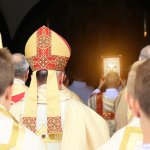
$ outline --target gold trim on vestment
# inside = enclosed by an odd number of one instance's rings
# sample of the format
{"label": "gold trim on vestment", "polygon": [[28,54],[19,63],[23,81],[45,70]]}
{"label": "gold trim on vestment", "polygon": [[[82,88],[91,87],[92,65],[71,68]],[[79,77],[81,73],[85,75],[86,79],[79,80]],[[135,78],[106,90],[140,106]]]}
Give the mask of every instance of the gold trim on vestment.
{"label": "gold trim on vestment", "polygon": [[[132,134],[137,134],[137,136],[142,134],[141,128],[139,127],[126,127],[123,137],[119,150],[126,150],[128,145],[129,139],[129,138],[131,135]],[[134,148],[130,149],[131,150]]]}
{"label": "gold trim on vestment", "polygon": [[19,131],[19,124],[17,120],[10,114],[12,113],[8,113],[10,112],[0,107],[0,112],[9,118],[11,118],[13,121],[13,126],[11,135],[10,140],[8,144],[0,144],[0,149],[5,150],[11,149],[11,148],[15,147],[15,146],[17,142],[18,135]]}
{"label": "gold trim on vestment", "polygon": [[19,130],[18,139],[16,144],[16,148],[15,146],[16,150],[18,150],[22,149],[22,148],[24,141],[25,129],[21,126],[19,126]]}
{"label": "gold trim on vestment", "polygon": [[36,118],[37,108],[37,81],[36,76],[36,72],[35,70],[32,74],[32,79],[30,83],[30,86],[28,91],[29,91],[27,96],[26,99],[25,103],[25,107],[23,115],[23,117],[27,117]]}
{"label": "gold trim on vestment", "polygon": [[[53,142],[53,141],[60,142],[62,138],[62,134],[61,119],[59,93],[57,77],[56,72],[55,70],[48,70],[47,84],[46,93],[47,114],[47,131],[48,139]],[[34,71],[32,75],[32,78],[29,89],[29,94],[27,97],[25,104],[25,109],[23,114],[22,123],[33,132],[37,133],[39,131],[36,131],[36,124],[37,106],[37,86],[36,75],[36,71]]]}

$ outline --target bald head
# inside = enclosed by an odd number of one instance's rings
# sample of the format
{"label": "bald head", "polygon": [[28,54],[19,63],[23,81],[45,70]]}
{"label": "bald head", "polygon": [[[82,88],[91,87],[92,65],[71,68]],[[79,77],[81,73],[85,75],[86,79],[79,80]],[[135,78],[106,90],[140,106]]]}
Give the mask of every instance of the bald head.
{"label": "bald head", "polygon": [[146,46],[142,49],[140,53],[139,60],[143,60],[150,59],[150,45],[148,45]]}
{"label": "bald head", "polygon": [[26,75],[27,77],[28,69],[29,69],[29,65],[24,55],[20,53],[14,53],[12,56],[12,60],[14,65],[15,73],[15,78],[19,78],[20,79],[25,80],[26,77],[27,79]]}

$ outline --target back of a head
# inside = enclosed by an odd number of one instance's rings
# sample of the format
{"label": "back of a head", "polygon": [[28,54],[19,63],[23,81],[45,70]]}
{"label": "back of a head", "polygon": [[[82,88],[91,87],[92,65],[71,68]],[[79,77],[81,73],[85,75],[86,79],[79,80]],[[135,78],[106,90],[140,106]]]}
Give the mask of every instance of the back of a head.
{"label": "back of a head", "polygon": [[140,65],[139,66],[137,70],[137,73],[135,81],[135,95],[136,101],[137,99],[142,110],[146,115],[149,119],[150,117],[150,59],[147,60]]}
{"label": "back of a head", "polygon": [[135,91],[134,93],[135,89],[134,91],[135,81],[136,75],[136,71],[139,65],[143,63],[143,61],[137,61],[133,63],[129,72],[127,82],[127,90],[128,94],[134,98],[135,96]]}
{"label": "back of a head", "polygon": [[0,96],[4,93],[7,87],[13,84],[14,74],[14,69],[12,61],[12,56],[8,49],[4,48],[0,49]]}
{"label": "back of a head", "polygon": [[76,68],[73,72],[73,79],[77,81],[85,81],[85,74],[83,70],[79,68]]}
{"label": "back of a head", "polygon": [[107,74],[105,78],[106,88],[117,88],[119,84],[119,76],[117,72],[111,71],[108,73]]}
{"label": "back of a head", "polygon": [[150,45],[148,45],[146,46],[142,49],[140,53],[139,60],[143,60],[150,59]]}
{"label": "back of a head", "polygon": [[48,71],[46,70],[40,70],[36,72],[37,82],[38,80],[39,85],[46,84],[47,80]]}
{"label": "back of a head", "polygon": [[20,53],[15,53],[12,55],[13,65],[14,63],[15,75],[16,78],[22,78],[20,79],[24,78],[25,75],[29,68],[29,65],[24,55]]}

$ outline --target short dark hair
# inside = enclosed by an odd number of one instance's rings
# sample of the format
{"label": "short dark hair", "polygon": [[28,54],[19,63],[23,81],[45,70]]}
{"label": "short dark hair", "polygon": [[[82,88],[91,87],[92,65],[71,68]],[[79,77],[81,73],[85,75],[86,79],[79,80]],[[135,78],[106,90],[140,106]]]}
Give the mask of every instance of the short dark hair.
{"label": "short dark hair", "polygon": [[111,71],[110,72],[109,71],[105,77],[106,85],[106,87],[113,87],[117,88],[119,80],[119,76],[117,72]]}
{"label": "short dark hair", "polygon": [[150,59],[145,60],[142,64],[138,66],[136,75],[135,84],[135,96],[136,100],[138,100],[140,106],[143,112],[150,118]]}
{"label": "short dark hair", "polygon": [[0,49],[0,96],[3,95],[7,87],[13,84],[14,76],[14,69],[12,61],[12,56],[8,49],[4,48]]}
{"label": "short dark hair", "polygon": [[39,83],[41,84],[45,84],[47,82],[47,78],[48,72],[47,70],[40,70],[36,72],[36,76]]}
{"label": "short dark hair", "polygon": [[86,74],[80,65],[80,68],[75,68],[73,71],[73,80],[81,81],[85,81],[86,77]]}

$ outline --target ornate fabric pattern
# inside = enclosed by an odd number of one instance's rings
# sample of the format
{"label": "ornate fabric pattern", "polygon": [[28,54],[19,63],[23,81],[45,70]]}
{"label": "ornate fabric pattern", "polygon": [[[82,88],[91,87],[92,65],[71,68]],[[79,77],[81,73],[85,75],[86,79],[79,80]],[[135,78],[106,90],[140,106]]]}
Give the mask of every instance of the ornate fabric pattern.
{"label": "ornate fabric pattern", "polygon": [[108,118],[108,120],[111,119],[111,120],[114,119],[115,115],[115,113],[113,112],[103,112],[102,117],[107,120]]}
{"label": "ornate fabric pattern", "polygon": [[105,119],[108,120],[106,119],[110,120],[108,119],[114,119],[115,115],[115,113],[114,112],[110,112],[103,109],[103,104],[104,106],[103,101],[103,93],[100,93],[96,95],[96,112],[100,115]]}
{"label": "ornate fabric pattern", "polygon": [[36,118],[32,117],[23,117],[22,120],[22,124],[24,125],[29,129],[34,132],[36,132]]}
{"label": "ornate fabric pattern", "polygon": [[60,56],[54,55],[51,54],[51,31],[47,28],[44,26],[37,30],[37,55],[32,57],[28,58],[27,59],[29,63],[31,68],[32,68],[32,71],[36,71],[44,69],[47,70],[54,70],[63,71],[67,63],[69,58],[67,57]]}
{"label": "ornate fabric pattern", "polygon": [[98,95],[97,93],[96,100],[96,112],[100,115],[102,116],[103,114],[103,93],[99,93]]}
{"label": "ornate fabric pattern", "polygon": [[53,134],[51,133],[62,132],[61,121],[61,117],[49,117],[47,118],[48,124],[48,133]]}
{"label": "ornate fabric pattern", "polygon": [[104,99],[103,94],[104,93],[99,93],[98,95],[97,93],[96,100],[96,111],[100,116],[104,118],[108,125],[110,133],[110,136],[112,136],[115,131],[115,119],[114,121],[115,114],[112,109],[111,113],[109,110],[108,110],[104,108],[104,105],[106,105],[106,99]]}

